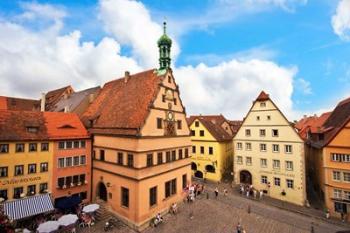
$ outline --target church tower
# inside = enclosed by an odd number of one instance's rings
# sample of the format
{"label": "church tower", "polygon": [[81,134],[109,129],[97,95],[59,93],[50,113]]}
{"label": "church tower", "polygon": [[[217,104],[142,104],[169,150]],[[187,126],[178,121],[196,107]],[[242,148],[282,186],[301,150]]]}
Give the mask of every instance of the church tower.
{"label": "church tower", "polygon": [[172,43],[172,40],[167,36],[166,31],[166,22],[164,22],[163,25],[163,35],[159,38],[158,42],[159,52],[159,66],[160,64],[159,70],[163,70],[169,68],[170,68],[171,59],[170,56],[170,51]]}

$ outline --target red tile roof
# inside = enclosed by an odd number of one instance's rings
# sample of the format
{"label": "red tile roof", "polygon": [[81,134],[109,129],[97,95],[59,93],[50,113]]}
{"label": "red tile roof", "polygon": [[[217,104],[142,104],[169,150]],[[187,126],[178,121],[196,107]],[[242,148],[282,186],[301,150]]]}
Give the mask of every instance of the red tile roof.
{"label": "red tile roof", "polygon": [[328,118],[331,114],[331,112],[327,112],[325,113],[324,113],[320,116],[319,117],[315,115],[315,116],[304,117],[295,124],[295,128],[297,129],[300,136],[305,140],[307,139],[307,135],[309,132],[312,133],[321,133],[323,130],[323,125],[324,123]]}
{"label": "red tile roof", "polygon": [[227,141],[232,140],[233,136],[228,133],[222,126],[222,125],[225,121],[229,123],[223,115],[199,115],[195,116],[190,116],[187,120],[188,125],[190,126],[196,119],[200,121],[204,126],[217,141]]}
{"label": "red tile roof", "polygon": [[82,116],[83,121],[86,126],[90,128],[92,123],[91,133],[108,134],[138,135],[140,129],[143,125],[149,112],[149,110],[160,88],[160,84],[164,77],[164,75],[158,76],[156,69],[150,70],[131,75],[126,80],[124,77],[107,83],[105,84],[97,97]]}
{"label": "red tile roof", "polygon": [[[85,138],[89,136],[86,130],[76,114],[71,113],[53,112],[44,112],[22,111],[18,111],[0,110],[0,141],[11,141],[34,140],[49,140],[62,139]],[[28,127],[32,127],[37,128],[37,132],[35,133],[28,132]]]}
{"label": "red tile roof", "polygon": [[75,91],[73,89],[71,86],[67,86],[65,87],[64,87],[47,92],[45,96],[46,101],[45,104],[45,108],[47,111],[51,111],[50,110],[55,107],[54,106],[65,94],[69,94]]}
{"label": "red tile roof", "polygon": [[257,98],[256,101],[265,101],[270,99],[268,94],[267,94],[263,91],[261,91],[261,92]]}
{"label": "red tile roof", "polygon": [[22,98],[8,97],[4,96],[0,96],[0,109],[2,110],[6,110],[25,111],[40,111],[40,100],[26,99]]}
{"label": "red tile roof", "polygon": [[232,133],[233,131],[233,135],[234,137],[237,133],[243,122],[244,121],[237,121],[239,120],[232,121],[230,120],[228,121],[231,127]]}

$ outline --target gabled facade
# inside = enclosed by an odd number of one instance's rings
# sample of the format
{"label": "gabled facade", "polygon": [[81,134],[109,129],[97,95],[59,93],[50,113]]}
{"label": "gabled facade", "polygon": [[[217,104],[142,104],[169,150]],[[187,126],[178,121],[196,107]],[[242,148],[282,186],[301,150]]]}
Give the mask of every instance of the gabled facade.
{"label": "gabled facade", "polygon": [[261,92],[257,99],[253,103],[234,139],[234,179],[236,184],[242,183],[251,185],[258,190],[263,190],[264,193],[274,198],[300,205],[304,205],[306,200],[305,177],[304,143],[293,127],[265,92]]}
{"label": "gabled facade", "polygon": [[187,121],[190,128],[191,133],[192,151],[191,162],[192,175],[198,178],[208,179],[214,181],[221,181],[223,177],[230,178],[232,170],[232,155],[233,157],[232,139],[234,135],[230,123],[221,115],[212,115],[208,116],[202,115],[189,117]]}

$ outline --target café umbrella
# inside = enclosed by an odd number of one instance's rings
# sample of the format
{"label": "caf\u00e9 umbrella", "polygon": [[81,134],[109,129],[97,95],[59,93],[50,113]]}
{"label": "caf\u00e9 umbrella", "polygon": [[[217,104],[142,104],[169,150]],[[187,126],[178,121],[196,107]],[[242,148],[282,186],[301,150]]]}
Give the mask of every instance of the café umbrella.
{"label": "caf\u00e9 umbrella", "polygon": [[83,212],[89,213],[94,212],[100,208],[101,207],[97,204],[91,204],[89,205],[88,205],[83,208]]}
{"label": "caf\u00e9 umbrella", "polygon": [[49,221],[45,222],[39,225],[38,229],[37,227],[37,232],[40,233],[50,233],[55,231],[58,230],[59,226],[60,226],[58,222],[59,221]]}
{"label": "caf\u00e9 umbrella", "polygon": [[78,218],[77,215],[72,214],[69,214],[61,216],[58,220],[59,225],[62,226],[68,226],[77,222]]}

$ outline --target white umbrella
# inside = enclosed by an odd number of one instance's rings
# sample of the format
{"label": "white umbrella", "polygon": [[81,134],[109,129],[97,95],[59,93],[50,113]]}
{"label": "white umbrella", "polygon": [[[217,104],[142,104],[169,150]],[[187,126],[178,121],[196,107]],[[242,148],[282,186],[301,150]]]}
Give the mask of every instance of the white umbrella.
{"label": "white umbrella", "polygon": [[83,212],[87,212],[88,213],[93,212],[99,209],[101,207],[97,204],[92,204],[88,205],[83,208]]}
{"label": "white umbrella", "polygon": [[64,226],[66,226],[76,223],[78,219],[77,215],[71,214],[66,214],[68,215],[64,215],[58,219],[58,221],[59,225]]}
{"label": "white umbrella", "polygon": [[58,221],[49,221],[45,222],[39,225],[39,227],[37,229],[38,232],[41,233],[49,233],[55,231],[59,228],[59,224]]}

